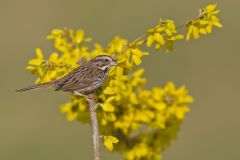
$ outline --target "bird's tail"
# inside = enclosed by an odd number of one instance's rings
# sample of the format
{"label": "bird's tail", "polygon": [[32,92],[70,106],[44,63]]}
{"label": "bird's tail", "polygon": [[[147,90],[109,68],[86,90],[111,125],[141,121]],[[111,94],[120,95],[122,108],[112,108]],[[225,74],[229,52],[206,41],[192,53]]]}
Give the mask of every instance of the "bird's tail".
{"label": "bird's tail", "polygon": [[54,85],[54,83],[50,82],[45,82],[47,83],[38,84],[29,86],[19,89],[15,90],[18,92],[26,91],[36,89],[48,87],[53,87]]}

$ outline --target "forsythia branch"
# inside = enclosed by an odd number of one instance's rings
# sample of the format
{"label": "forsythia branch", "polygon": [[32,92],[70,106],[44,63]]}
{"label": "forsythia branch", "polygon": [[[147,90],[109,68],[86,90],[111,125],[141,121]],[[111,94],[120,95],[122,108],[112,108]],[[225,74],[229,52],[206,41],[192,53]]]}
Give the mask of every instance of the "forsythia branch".
{"label": "forsythia branch", "polygon": [[217,6],[217,4],[213,4],[199,10],[199,14],[195,17],[191,19],[180,25],[176,26],[175,25],[173,21],[167,19],[165,20],[160,19],[158,23],[158,24],[153,27],[152,27],[146,32],[137,37],[136,39],[131,42],[126,44],[123,48],[121,52],[119,52],[117,56],[118,56],[123,53],[128,49],[132,47],[140,46],[144,44],[146,44],[148,47],[152,45],[153,42],[157,42],[155,47],[158,51],[162,46],[165,46],[167,51],[168,52],[172,50],[173,42],[184,38],[184,36],[180,34],[173,36],[174,32],[176,34],[178,30],[178,29],[182,29],[185,28],[187,33],[186,40],[189,40],[192,36],[194,39],[198,39],[200,34],[206,35],[207,34],[211,33],[213,25],[219,28],[222,28],[222,25],[216,15],[220,13],[220,11],[219,10],[215,10]]}
{"label": "forsythia branch", "polygon": [[90,117],[91,121],[92,131],[93,149],[93,152],[94,160],[100,160],[99,143],[99,133],[98,122],[97,115],[95,111],[97,108],[97,101],[96,97],[92,94],[86,97],[87,102],[88,101]]}

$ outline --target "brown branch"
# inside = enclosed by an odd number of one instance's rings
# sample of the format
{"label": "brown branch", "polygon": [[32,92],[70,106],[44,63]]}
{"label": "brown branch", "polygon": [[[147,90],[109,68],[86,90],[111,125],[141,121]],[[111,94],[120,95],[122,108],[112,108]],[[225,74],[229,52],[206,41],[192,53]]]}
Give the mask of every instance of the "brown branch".
{"label": "brown branch", "polygon": [[95,111],[97,107],[97,101],[96,97],[92,94],[91,94],[87,96],[86,97],[87,102],[88,100],[89,108],[90,116],[92,128],[92,132],[93,146],[93,152],[94,160],[100,160],[99,143],[99,133],[98,122],[97,115]]}

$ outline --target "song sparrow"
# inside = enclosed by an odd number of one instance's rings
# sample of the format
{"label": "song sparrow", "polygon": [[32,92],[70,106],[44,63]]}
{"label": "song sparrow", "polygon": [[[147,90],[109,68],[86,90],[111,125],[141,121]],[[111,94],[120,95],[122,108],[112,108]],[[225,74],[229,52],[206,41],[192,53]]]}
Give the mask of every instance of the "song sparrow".
{"label": "song sparrow", "polygon": [[117,62],[109,56],[105,55],[100,55],[87,62],[86,63],[81,65],[62,78],[45,83],[30,86],[17,90],[18,91],[25,91],[39,88],[50,87],[55,88],[55,90],[69,91],[72,92],[76,94],[88,94],[93,92],[101,86],[106,78],[112,66],[116,66]]}

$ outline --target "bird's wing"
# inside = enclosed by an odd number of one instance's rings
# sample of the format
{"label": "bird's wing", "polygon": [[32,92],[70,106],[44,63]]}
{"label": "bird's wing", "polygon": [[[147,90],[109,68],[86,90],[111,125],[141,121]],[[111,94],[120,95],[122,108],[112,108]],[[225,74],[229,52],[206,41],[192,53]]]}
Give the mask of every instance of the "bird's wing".
{"label": "bird's wing", "polygon": [[75,69],[67,75],[58,83],[58,88],[57,86],[56,90],[70,91],[81,90],[89,87],[90,86],[94,85],[97,81],[99,77],[98,75],[99,73],[95,70],[99,70],[97,67],[89,65],[83,65],[85,66],[81,66]]}

